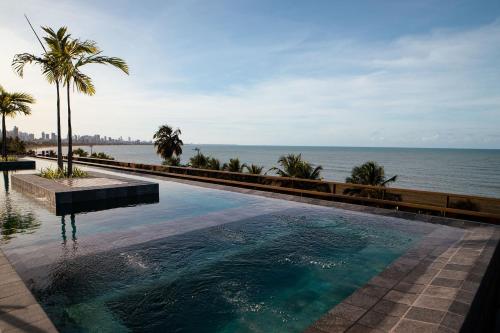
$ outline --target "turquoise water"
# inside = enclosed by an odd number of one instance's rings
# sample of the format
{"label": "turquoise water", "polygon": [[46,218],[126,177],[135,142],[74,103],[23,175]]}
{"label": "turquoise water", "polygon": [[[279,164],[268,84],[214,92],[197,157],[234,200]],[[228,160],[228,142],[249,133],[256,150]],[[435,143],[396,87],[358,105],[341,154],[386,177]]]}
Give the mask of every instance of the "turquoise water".
{"label": "turquoise water", "polygon": [[198,187],[160,180],[160,203],[57,217],[36,202],[25,197],[10,187],[8,175],[4,176],[0,202],[2,209],[2,249],[61,332],[300,332],[383,269],[418,240],[426,230],[421,224],[394,219]]}
{"label": "turquoise water", "polygon": [[[265,166],[265,170],[277,165],[278,156],[291,153],[302,153],[304,158],[314,164],[323,166],[322,176],[327,180],[343,181],[349,176],[353,167],[370,160],[376,161],[385,167],[387,176],[398,175],[398,181],[390,186],[436,191],[500,197],[500,149],[445,149],[423,148],[382,148],[360,147],[325,147],[263,146],[219,145],[184,145],[182,160],[185,164],[197,152],[192,149],[199,147],[203,153],[217,157],[223,162],[227,162],[230,158],[238,157],[244,162]],[[105,152],[122,161],[157,164],[162,163],[151,144],[139,146],[94,146],[92,150]],[[91,147],[82,147],[89,151]]]}

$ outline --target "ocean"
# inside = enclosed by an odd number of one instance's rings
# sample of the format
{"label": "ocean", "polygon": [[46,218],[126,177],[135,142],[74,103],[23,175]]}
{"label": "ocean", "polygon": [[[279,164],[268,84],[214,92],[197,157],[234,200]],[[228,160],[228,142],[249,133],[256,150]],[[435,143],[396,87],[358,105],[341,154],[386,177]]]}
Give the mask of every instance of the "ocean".
{"label": "ocean", "polygon": [[[238,157],[242,162],[264,166],[266,170],[277,165],[278,158],[282,155],[292,153],[301,153],[304,159],[315,165],[323,166],[322,177],[327,180],[344,181],[350,173],[353,167],[371,160],[383,165],[387,176],[398,175],[398,181],[390,186],[397,187],[419,189],[486,196],[500,198],[500,150],[459,149],[409,148],[373,148],[355,147],[267,146],[221,145],[204,144],[196,145],[188,144],[183,147],[182,162],[186,163],[196,152],[194,148],[199,148],[202,153],[218,158],[222,163],[227,161],[231,158]],[[92,147],[94,152],[104,152],[112,156],[117,160],[122,161],[155,164],[160,164],[162,160],[156,153],[152,145],[97,145]],[[77,146],[89,151],[90,146]]]}

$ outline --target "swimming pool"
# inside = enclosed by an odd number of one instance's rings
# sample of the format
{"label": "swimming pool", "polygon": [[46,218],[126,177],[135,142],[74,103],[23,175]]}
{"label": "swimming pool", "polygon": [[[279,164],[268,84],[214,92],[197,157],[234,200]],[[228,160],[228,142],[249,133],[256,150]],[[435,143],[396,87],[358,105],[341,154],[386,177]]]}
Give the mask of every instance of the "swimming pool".
{"label": "swimming pool", "polygon": [[[219,190],[160,180],[160,203],[59,217],[51,213],[43,206],[8,187],[8,175],[4,173],[0,202],[2,208],[2,249],[59,330],[63,332],[105,331],[114,332],[148,331],[155,332],[300,332],[386,267],[390,263],[405,252],[423,236],[426,230],[421,224],[402,220]],[[50,163],[37,161],[38,167]]]}

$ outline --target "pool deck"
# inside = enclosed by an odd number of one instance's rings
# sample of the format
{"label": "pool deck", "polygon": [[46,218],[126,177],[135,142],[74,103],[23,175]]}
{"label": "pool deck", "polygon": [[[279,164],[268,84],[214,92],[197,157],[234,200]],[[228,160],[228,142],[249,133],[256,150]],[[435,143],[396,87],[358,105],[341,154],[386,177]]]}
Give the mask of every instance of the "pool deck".
{"label": "pool deck", "polygon": [[1,250],[0,253],[0,332],[4,333],[25,332],[42,333],[57,332],[57,330],[42,308],[38,303],[14,269]]}
{"label": "pool deck", "polygon": [[[307,329],[306,333],[355,332],[459,332],[500,238],[500,228],[485,224],[434,216],[430,216],[364,206],[355,205],[253,190],[154,176],[141,175],[143,177],[174,181],[199,186],[319,205],[425,222],[436,226],[421,241],[370,281],[324,315]],[[2,252],[0,250],[0,332],[58,332],[54,326]]]}

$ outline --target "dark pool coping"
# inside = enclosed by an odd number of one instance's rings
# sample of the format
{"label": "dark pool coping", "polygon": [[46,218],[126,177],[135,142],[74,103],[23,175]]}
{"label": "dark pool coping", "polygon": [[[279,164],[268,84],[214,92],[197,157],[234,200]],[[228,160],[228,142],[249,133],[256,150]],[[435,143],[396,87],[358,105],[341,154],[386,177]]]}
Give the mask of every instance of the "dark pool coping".
{"label": "dark pool coping", "polygon": [[57,332],[57,330],[45,312],[31,293],[4,254],[0,249],[0,332],[4,333],[11,332],[25,332],[42,333]]}
{"label": "dark pool coping", "polygon": [[500,239],[500,227],[488,224],[444,217],[412,213],[374,207],[363,206],[261,191],[139,173],[112,170],[116,172],[221,190],[330,207],[365,213],[399,218],[433,224],[435,228],[413,247],[367,283],[329,311],[307,329],[307,333],[354,332],[402,332],[406,333],[419,332],[459,332]]}
{"label": "dark pool coping", "polygon": [[36,174],[12,174],[11,179],[13,188],[21,192],[37,199],[47,205],[51,211],[55,212],[58,216],[71,213],[82,212],[92,210],[92,206],[103,206],[103,209],[117,207],[125,204],[158,202],[159,188],[158,183],[137,180],[125,177],[95,172],[88,172],[92,178],[103,178],[120,182],[113,184],[101,184],[97,181],[91,185],[78,187],[73,187],[67,186],[55,180],[43,178]]}

